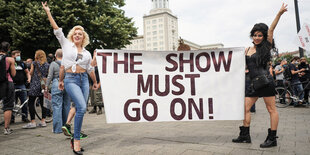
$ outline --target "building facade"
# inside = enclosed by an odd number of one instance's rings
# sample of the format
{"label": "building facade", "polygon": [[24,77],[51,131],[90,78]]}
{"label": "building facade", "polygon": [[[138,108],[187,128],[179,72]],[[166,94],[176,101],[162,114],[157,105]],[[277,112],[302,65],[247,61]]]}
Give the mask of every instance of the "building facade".
{"label": "building facade", "polygon": [[[169,0],[151,0],[152,4],[152,9],[150,10],[149,15],[143,15],[143,30],[144,34],[143,36],[139,36],[132,40],[130,45],[126,45],[126,49],[131,50],[137,50],[160,51],[173,51],[177,50],[179,34],[178,29],[178,20],[177,16],[173,15],[171,10],[169,8]],[[190,46],[192,50],[206,49],[215,48],[221,48],[225,46],[222,44],[203,45],[203,46],[196,44],[186,40],[183,41]]]}

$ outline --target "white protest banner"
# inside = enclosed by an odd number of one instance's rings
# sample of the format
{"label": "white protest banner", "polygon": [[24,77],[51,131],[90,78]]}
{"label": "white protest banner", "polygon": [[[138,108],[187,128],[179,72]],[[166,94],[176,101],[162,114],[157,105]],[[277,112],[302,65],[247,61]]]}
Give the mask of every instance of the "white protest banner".
{"label": "white protest banner", "polygon": [[300,47],[308,51],[310,51],[310,25],[306,23],[304,23],[301,29],[298,33],[299,47]]}
{"label": "white protest banner", "polygon": [[243,120],[244,116],[245,73],[245,61],[244,48],[222,48],[222,49],[187,51],[140,51],[106,50],[97,50],[97,62],[106,115],[107,123],[146,122],[173,121],[216,120]]}

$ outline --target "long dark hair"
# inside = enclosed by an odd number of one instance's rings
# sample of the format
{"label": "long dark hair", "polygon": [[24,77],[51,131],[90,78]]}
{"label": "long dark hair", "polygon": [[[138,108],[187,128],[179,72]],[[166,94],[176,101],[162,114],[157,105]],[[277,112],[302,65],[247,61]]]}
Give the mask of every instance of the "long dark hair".
{"label": "long dark hair", "polygon": [[[263,36],[263,40],[259,45],[255,45],[256,46],[256,50],[258,57],[256,63],[259,66],[263,65],[261,66],[267,67],[268,63],[271,59],[271,55],[270,51],[272,48],[272,44],[267,40],[268,34],[268,29],[269,29],[267,25],[263,23],[259,23],[255,24],[250,33],[250,37],[252,38],[253,37],[255,32],[257,31],[262,32]],[[254,44],[254,42],[252,43]]]}

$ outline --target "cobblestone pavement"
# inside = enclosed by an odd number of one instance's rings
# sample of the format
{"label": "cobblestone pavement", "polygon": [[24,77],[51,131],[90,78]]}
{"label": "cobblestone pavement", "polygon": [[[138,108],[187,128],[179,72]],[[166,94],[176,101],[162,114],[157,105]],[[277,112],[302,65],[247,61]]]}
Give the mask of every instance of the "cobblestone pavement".
{"label": "cobblestone pavement", "polygon": [[[99,154],[115,155],[122,154],[130,155],[145,154],[166,154],[189,155],[224,155],[228,154],[233,155],[250,155],[248,154],[259,155],[277,154],[286,155],[310,155],[310,108],[296,108],[290,107],[278,109],[280,115],[280,119],[278,131],[278,147],[263,149],[259,148],[259,144],[265,140],[269,123],[269,115],[261,98],[257,104],[257,112],[252,115],[251,134],[252,140],[252,144],[236,144],[231,142],[231,139],[236,137],[239,133],[238,127],[243,122],[239,121],[210,121],[149,123],[115,124],[106,124],[105,119],[105,115],[86,114],[84,118],[83,129],[85,133],[90,137],[81,141],[82,146],[86,150],[84,154],[94,155]],[[62,134],[52,134],[52,124],[48,124],[47,128],[25,129],[21,128],[23,124],[18,117],[15,124],[11,125],[14,133],[7,136],[3,135],[3,126],[1,126],[0,143],[0,154],[24,155],[55,154],[73,154],[70,145],[70,139]]]}

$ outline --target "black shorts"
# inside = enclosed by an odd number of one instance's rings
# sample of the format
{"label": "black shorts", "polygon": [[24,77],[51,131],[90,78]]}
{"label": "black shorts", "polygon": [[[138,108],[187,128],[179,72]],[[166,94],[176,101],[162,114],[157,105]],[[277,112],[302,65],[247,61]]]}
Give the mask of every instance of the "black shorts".
{"label": "black shorts", "polygon": [[3,111],[12,110],[14,106],[15,93],[14,84],[13,82],[8,82],[7,84],[7,88],[6,97],[3,98]]}

